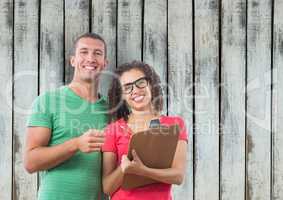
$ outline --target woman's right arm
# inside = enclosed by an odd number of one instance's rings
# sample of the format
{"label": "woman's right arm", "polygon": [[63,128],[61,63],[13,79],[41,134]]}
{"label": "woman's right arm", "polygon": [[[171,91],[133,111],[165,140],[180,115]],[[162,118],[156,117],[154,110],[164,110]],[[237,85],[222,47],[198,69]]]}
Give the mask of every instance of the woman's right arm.
{"label": "woman's right arm", "polygon": [[104,152],[103,155],[103,190],[105,194],[112,195],[122,184],[124,174],[123,173],[120,166],[117,166],[116,162],[117,158],[116,154],[112,152]]}

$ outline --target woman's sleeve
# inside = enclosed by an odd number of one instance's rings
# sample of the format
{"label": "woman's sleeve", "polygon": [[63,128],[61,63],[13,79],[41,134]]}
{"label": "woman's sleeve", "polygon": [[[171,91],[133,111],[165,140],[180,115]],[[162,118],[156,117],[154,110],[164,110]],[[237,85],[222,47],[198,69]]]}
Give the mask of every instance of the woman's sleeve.
{"label": "woman's sleeve", "polygon": [[107,126],[104,132],[105,136],[105,141],[103,146],[102,147],[102,152],[112,152],[116,153],[117,152],[116,143],[115,129],[115,125],[113,124],[111,124]]}
{"label": "woman's sleeve", "polygon": [[184,141],[188,142],[188,136],[187,129],[185,125],[184,121],[181,117],[177,117],[176,120],[177,120],[177,124],[178,124],[180,129],[179,136],[179,140],[186,140]]}

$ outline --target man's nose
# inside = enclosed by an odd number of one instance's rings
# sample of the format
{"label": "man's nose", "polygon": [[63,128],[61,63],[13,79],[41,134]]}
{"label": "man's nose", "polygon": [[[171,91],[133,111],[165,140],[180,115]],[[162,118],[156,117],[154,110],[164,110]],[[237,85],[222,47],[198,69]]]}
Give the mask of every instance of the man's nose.
{"label": "man's nose", "polygon": [[97,60],[96,59],[96,58],[94,54],[93,53],[89,53],[87,57],[87,60],[92,62]]}

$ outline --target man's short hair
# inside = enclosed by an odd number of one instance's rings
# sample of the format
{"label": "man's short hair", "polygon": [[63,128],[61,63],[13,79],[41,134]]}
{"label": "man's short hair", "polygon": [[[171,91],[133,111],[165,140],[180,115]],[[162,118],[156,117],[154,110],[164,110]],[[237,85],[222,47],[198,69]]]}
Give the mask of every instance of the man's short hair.
{"label": "man's short hair", "polygon": [[74,43],[73,48],[71,53],[73,54],[71,55],[74,55],[76,50],[78,41],[83,38],[90,38],[102,41],[104,45],[104,49],[105,59],[107,56],[107,46],[105,40],[100,35],[96,33],[88,32],[89,33],[85,33],[76,38],[76,39]]}

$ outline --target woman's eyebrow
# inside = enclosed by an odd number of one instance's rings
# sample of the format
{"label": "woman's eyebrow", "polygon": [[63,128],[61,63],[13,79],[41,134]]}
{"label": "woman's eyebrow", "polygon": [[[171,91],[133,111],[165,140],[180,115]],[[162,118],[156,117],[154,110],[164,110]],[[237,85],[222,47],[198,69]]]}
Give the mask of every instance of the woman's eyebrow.
{"label": "woman's eyebrow", "polygon": [[123,84],[123,86],[130,85],[134,84],[135,82],[141,79],[145,78],[146,77],[141,77],[135,80],[135,81]]}
{"label": "woman's eyebrow", "polygon": [[131,82],[123,84],[123,86],[131,85],[135,82]]}

